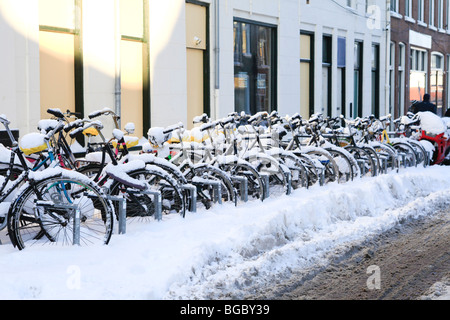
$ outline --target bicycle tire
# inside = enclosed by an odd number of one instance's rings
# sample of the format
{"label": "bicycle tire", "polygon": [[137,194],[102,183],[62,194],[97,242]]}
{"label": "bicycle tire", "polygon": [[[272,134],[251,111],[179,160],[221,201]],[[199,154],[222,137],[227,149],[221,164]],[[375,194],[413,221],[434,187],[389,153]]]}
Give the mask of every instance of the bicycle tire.
{"label": "bicycle tire", "polygon": [[360,177],[371,176],[373,177],[377,175],[379,171],[376,161],[378,158],[375,152],[371,153],[369,148],[358,147],[358,146],[347,145],[344,148],[351,153],[356,160],[360,160],[362,162],[363,168],[359,170],[360,174]]}
{"label": "bicycle tire", "polygon": [[[167,173],[157,167],[148,165],[144,168],[135,170],[127,173],[131,178],[142,181],[146,181],[150,187],[152,191],[159,191],[161,195],[161,214],[166,215],[176,213],[185,218],[186,207],[185,200],[177,182]],[[131,188],[125,184],[119,181],[115,181],[111,183],[109,191],[112,196],[123,195],[126,201],[126,212],[127,220],[134,222],[138,221],[145,222],[155,219],[155,205],[153,195],[142,192],[132,192]],[[116,212],[118,214],[118,202],[115,202]]]}
{"label": "bicycle tire", "polygon": [[[56,245],[73,245],[75,237],[73,224],[76,210],[72,208],[61,208],[60,205],[77,205],[80,215],[80,245],[109,244],[113,230],[113,221],[114,209],[111,202],[106,199],[98,186],[92,180],[74,177],[75,171],[68,175],[63,174],[38,181],[32,184],[28,183],[22,188],[10,209],[8,216],[8,233],[14,246],[21,250],[28,246],[49,244]],[[44,200],[44,206],[37,205],[34,200]]]}
{"label": "bicycle tire", "polygon": [[251,164],[247,163],[242,160],[236,162],[218,163],[220,169],[228,173],[231,177],[236,176],[241,177],[245,177],[247,180],[247,188],[248,196],[254,199],[260,199],[262,202],[265,198],[264,195],[264,183],[260,175],[257,171]]}
{"label": "bicycle tire", "polygon": [[355,169],[356,161],[351,159],[351,155],[347,152],[340,150],[336,147],[331,148],[327,147],[325,149],[332,155],[335,160],[338,167],[339,178],[339,182],[347,182],[353,180],[355,176],[355,172],[358,169]]}
{"label": "bicycle tire", "polygon": [[391,145],[397,150],[398,153],[405,153],[406,157],[403,159],[405,160],[403,164],[405,168],[410,167],[417,167],[417,160],[416,153],[414,149],[409,143],[405,142],[395,142]]}
{"label": "bicycle tire", "polygon": [[[188,182],[189,183],[193,183],[196,177],[207,180],[217,181],[221,183],[221,188],[220,202],[235,202],[237,193],[229,176],[224,171],[209,164],[203,163],[194,165],[185,165],[180,168]],[[210,184],[194,183],[197,187],[197,200],[203,203],[207,209],[211,208],[214,198],[213,189]]]}

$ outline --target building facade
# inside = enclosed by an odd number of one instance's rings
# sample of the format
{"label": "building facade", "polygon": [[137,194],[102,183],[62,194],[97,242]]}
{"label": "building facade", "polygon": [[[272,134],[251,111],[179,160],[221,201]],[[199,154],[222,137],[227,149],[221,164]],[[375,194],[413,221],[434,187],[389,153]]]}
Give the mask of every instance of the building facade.
{"label": "building facade", "polygon": [[121,115],[121,126],[132,121],[136,126],[136,135],[144,137],[150,126],[167,126],[181,121],[190,129],[193,117],[205,112],[213,118],[224,117],[234,111],[251,113],[276,110],[282,115],[300,113],[307,119],[311,113],[322,112],[327,116],[345,115],[349,117],[387,114],[390,105],[388,81],[389,73],[390,36],[389,27],[391,17],[385,1],[328,0],[324,1],[293,0],[73,0],[0,0],[0,34],[4,44],[0,53],[0,112],[6,115],[22,134],[34,131],[39,119],[48,117],[45,110],[52,108],[76,111],[82,118],[97,109],[111,108]]}
{"label": "building facade", "polygon": [[387,45],[390,36],[388,28],[389,18],[386,14],[386,1],[361,1],[349,0],[347,1],[307,1],[301,8],[300,22],[301,70],[301,94],[302,100],[301,107],[302,115],[307,116],[312,112],[322,112],[326,115],[335,116],[342,114],[352,118],[370,115],[380,116],[386,114],[386,69]]}
{"label": "building facade", "polygon": [[389,79],[390,87],[389,100],[390,112],[397,116],[405,114],[414,100],[421,101],[425,93],[430,93],[432,102],[437,105],[437,114],[442,116],[450,106],[449,94],[449,76],[448,78],[450,55],[450,11],[449,0],[407,0],[403,1],[391,0],[390,8],[391,24],[390,63],[389,67],[390,73]]}

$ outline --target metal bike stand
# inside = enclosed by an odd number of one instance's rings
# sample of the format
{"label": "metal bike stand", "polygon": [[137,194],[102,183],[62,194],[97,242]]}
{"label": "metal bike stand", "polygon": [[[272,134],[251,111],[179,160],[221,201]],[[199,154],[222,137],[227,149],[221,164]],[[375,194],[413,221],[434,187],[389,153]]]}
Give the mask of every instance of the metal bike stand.
{"label": "metal bike stand", "polygon": [[194,181],[192,182],[194,186],[197,185],[201,186],[202,185],[207,185],[212,187],[213,188],[213,192],[212,199],[214,203],[217,203],[222,204],[221,189],[221,185],[220,181],[219,181],[203,179],[200,181]]}
{"label": "metal bike stand", "polygon": [[361,172],[361,176],[364,176],[366,174],[365,161],[360,159],[358,159],[357,162],[359,166]]}
{"label": "metal bike stand", "polygon": [[264,199],[265,199],[269,198],[270,194],[269,185],[269,175],[265,174],[261,174],[261,178],[263,179],[264,195]]}
{"label": "metal bike stand", "polygon": [[325,167],[324,167],[320,169],[322,170],[321,171],[319,175],[320,175],[319,178],[319,182],[320,186],[324,186],[325,178]]}
{"label": "metal bike stand", "polygon": [[382,162],[382,169],[383,173],[387,173],[387,167],[388,161],[387,157],[380,157],[380,161]]}
{"label": "metal bike stand", "polygon": [[37,207],[42,207],[51,209],[74,210],[73,231],[73,245],[80,245],[80,231],[81,217],[81,213],[77,205],[67,204],[56,204],[52,202],[48,201],[42,201],[36,200],[35,203]]}
{"label": "metal bike stand", "polygon": [[124,197],[122,196],[114,196],[107,194],[107,199],[111,201],[115,201],[119,202],[118,222],[119,224],[118,229],[118,233],[121,234],[125,234],[126,232],[126,201]]}
{"label": "metal bike stand", "polygon": [[388,162],[389,154],[382,152],[380,152],[376,154],[378,154],[378,158],[380,159],[381,163],[381,172],[379,173],[387,173]]}
{"label": "metal bike stand", "polygon": [[231,178],[233,182],[235,182],[239,183],[239,191],[240,197],[243,202],[247,202],[248,200],[248,179],[245,177],[236,176],[232,176]]}
{"label": "metal bike stand", "polygon": [[286,172],[284,173],[286,178],[287,184],[287,189],[286,194],[289,195],[292,193],[292,173],[290,172]]}
{"label": "metal bike stand", "polygon": [[[121,234],[125,234],[126,232],[126,199],[122,196],[114,196],[109,193],[109,189],[105,188],[102,188],[104,194],[107,200],[112,201],[119,202],[118,223],[119,224],[118,229],[118,233]],[[84,195],[89,197],[89,193]]]}
{"label": "metal bike stand", "polygon": [[186,185],[182,185],[181,188],[183,190],[187,190],[189,195],[190,201],[189,211],[194,213],[198,210],[196,210],[197,206],[196,207],[197,201],[197,189],[194,185],[190,184],[184,184]]}
{"label": "metal bike stand", "polygon": [[[406,162],[406,154],[404,153],[398,153],[399,157],[400,157],[403,164],[404,169],[405,168],[407,167]],[[399,166],[400,168],[400,165]]]}
{"label": "metal bike stand", "polygon": [[218,181],[212,181],[213,192],[214,202],[217,203],[222,204],[222,202],[221,183]]}
{"label": "metal bike stand", "polygon": [[151,195],[153,196],[155,213],[155,219],[159,221],[163,220],[162,219],[162,199],[161,192],[157,191],[143,190],[145,191],[137,191],[131,190],[133,191],[127,191],[128,193],[135,194],[140,194]]}

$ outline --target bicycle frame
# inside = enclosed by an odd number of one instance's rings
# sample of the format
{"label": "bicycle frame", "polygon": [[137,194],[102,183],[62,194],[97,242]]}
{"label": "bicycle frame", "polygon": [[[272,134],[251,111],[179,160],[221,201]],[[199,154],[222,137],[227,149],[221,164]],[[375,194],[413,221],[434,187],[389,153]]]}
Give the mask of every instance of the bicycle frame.
{"label": "bicycle frame", "polygon": [[433,154],[433,164],[437,165],[443,163],[447,154],[450,152],[450,138],[446,137],[445,138],[445,133],[442,133],[438,135],[434,136],[427,135],[425,131],[423,130],[422,129],[422,134],[420,138],[420,140],[425,140],[430,142],[434,145],[435,149],[435,151]]}

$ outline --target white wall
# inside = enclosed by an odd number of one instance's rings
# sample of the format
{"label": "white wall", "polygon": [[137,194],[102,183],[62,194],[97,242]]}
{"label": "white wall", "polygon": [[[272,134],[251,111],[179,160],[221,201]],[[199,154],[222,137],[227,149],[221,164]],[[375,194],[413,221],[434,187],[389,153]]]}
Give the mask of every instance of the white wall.
{"label": "white wall", "polygon": [[[380,105],[383,114],[385,75],[385,32],[381,29],[369,28],[363,5],[359,4],[354,13],[335,5],[330,1],[312,1],[307,6],[303,0],[204,0],[210,7],[210,33],[209,46],[210,50],[211,112],[214,118],[224,117],[234,109],[233,18],[237,17],[277,25],[277,73],[278,79],[277,106],[280,114],[292,114],[300,111],[300,29],[315,32],[315,110],[321,110],[321,73],[322,33],[333,34],[333,48],[336,49],[338,35],[347,38],[347,67],[346,103],[347,107],[353,99],[353,44],[355,39],[365,40],[364,95],[364,114],[370,113],[371,74],[369,65],[372,41],[379,43],[381,56],[380,83]],[[39,85],[38,9],[36,0],[0,0],[0,36],[5,44],[0,51],[0,113],[5,113],[22,132],[34,131],[39,115],[40,104]],[[151,108],[152,126],[165,126],[181,121],[187,124],[186,43],[185,34],[185,0],[149,0]],[[83,1],[83,20],[85,114],[103,107],[114,108],[115,74],[118,59],[114,32],[115,26],[115,7],[117,1],[105,0]],[[218,91],[214,91],[215,77],[215,49],[220,49],[219,81],[221,86]],[[219,48],[215,48],[215,30],[216,24],[214,13],[216,3],[219,3]],[[333,70],[333,108],[337,113],[336,84],[336,66]],[[382,13],[386,2],[379,0]],[[336,0],[345,5],[345,0]],[[332,57],[337,58],[335,49]]]}
{"label": "white wall", "polygon": [[[277,58],[278,62],[277,69],[277,85],[278,89],[277,96],[277,108],[281,114],[292,114],[299,111],[300,99],[299,93],[300,83],[300,71],[299,58],[300,54],[299,39],[299,25],[298,21],[299,7],[299,0],[261,0],[257,1],[247,0],[220,1],[220,85],[219,104],[217,117],[223,117],[234,110],[234,88],[233,21],[235,17],[271,24],[277,26]],[[211,42],[214,43],[214,37]]]}
{"label": "white wall", "polygon": [[35,130],[40,115],[39,72],[38,21],[37,11],[38,13],[37,1],[29,0],[0,0],[0,35],[2,42],[0,53],[0,113],[5,114],[11,122],[11,128],[15,128],[19,129],[21,134]]}
{"label": "white wall", "polygon": [[354,44],[356,40],[364,40],[363,55],[363,116],[371,114],[371,49],[372,43],[378,43],[380,47],[380,114],[385,114],[385,89],[386,77],[385,73],[386,67],[386,33],[384,29],[386,25],[385,16],[386,1],[382,0],[372,1],[378,5],[380,22],[369,19],[374,16],[366,14],[364,2],[358,1],[354,10],[346,8],[346,0],[338,0],[336,1],[311,1],[309,5],[303,4],[300,9],[300,29],[314,32],[315,40],[315,83],[314,107],[316,112],[322,112],[322,81],[320,76],[322,72],[322,34],[331,34],[333,38],[332,67],[332,105],[333,115],[339,114],[336,96],[336,88],[338,79],[336,78],[337,44],[337,36],[346,37],[346,102],[347,116],[349,115],[350,105],[353,101],[354,93],[353,80]]}
{"label": "white wall", "polygon": [[150,61],[152,126],[167,126],[182,121],[186,126],[187,122],[187,104],[186,59],[185,8],[185,0],[179,0],[164,1],[156,0],[150,0]]}

